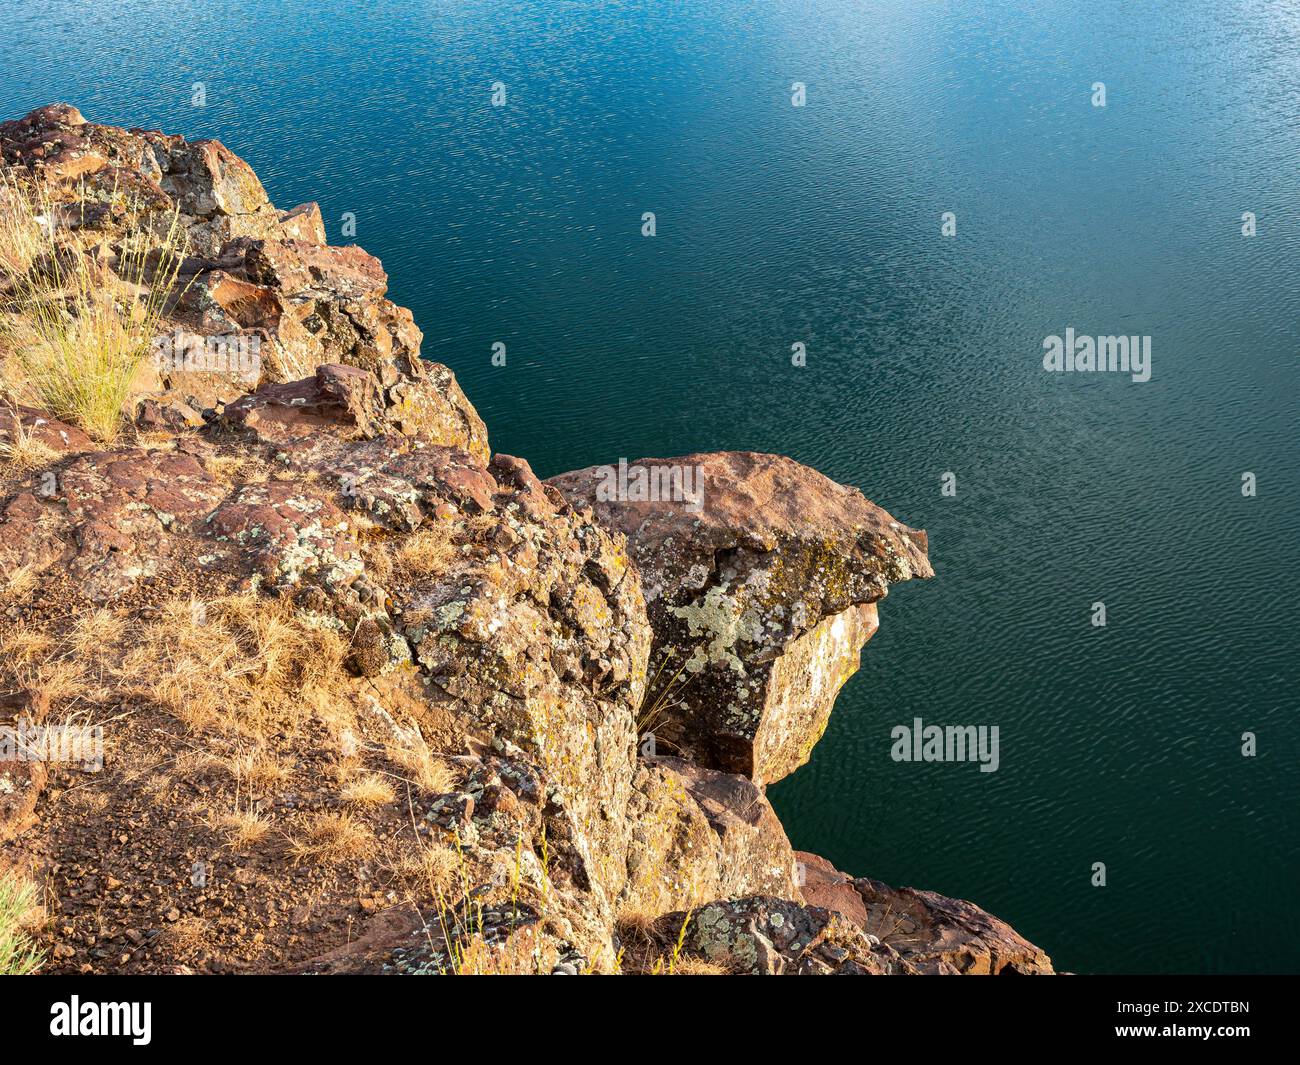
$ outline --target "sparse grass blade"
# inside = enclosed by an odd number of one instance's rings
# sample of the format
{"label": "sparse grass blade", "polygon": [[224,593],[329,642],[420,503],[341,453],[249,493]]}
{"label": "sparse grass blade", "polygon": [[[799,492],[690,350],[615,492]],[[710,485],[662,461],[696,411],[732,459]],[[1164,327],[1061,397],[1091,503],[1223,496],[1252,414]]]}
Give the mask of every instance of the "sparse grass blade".
{"label": "sparse grass blade", "polygon": [[0,873],[0,975],[28,975],[38,970],[43,963],[44,957],[34,944],[24,924],[39,907],[35,886],[10,872]]}

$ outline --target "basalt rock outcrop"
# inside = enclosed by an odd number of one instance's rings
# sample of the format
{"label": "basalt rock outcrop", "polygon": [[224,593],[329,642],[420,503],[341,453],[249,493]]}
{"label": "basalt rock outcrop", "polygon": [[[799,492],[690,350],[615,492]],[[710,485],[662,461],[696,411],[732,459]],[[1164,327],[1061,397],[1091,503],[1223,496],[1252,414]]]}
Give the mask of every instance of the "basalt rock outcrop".
{"label": "basalt rock outcrop", "polygon": [[[138,383],[129,430],[110,446],[28,404],[0,405],[0,725],[26,720],[102,722],[106,749],[97,775],[61,763],[21,762],[0,769],[0,865],[53,878],[60,908],[45,945],[55,972],[589,972],[702,970],[760,974],[1050,973],[1047,956],[972,904],[845,875],[793,848],[764,790],[806,761],[894,583],[932,575],[925,539],[856,492],[782,456],[722,452],[670,460],[699,468],[702,494],[691,500],[610,498],[596,468],[540,481],[525,460],[491,452],[486,428],[448,368],[422,360],[410,314],[386,301],[383,268],[359,248],[330,248],[314,206],[277,211],[250,168],[220,144],[87,123],[74,108],[56,104],[0,126],[0,161],[47,188],[72,254],[101,254],[178,214],[190,245],[167,326],[202,336],[257,336],[268,356],[246,374],[211,365],[168,370]],[[199,677],[174,672],[188,642],[200,641],[227,685],[200,714],[190,705]],[[282,662],[283,646],[318,648]]]}
{"label": "basalt rock outcrop", "polygon": [[839,871],[821,857],[800,852],[797,856],[802,874],[804,896],[810,903],[840,914],[893,950],[919,973],[950,975],[1031,975],[1053,973],[1049,957],[1001,921],[969,902],[909,888],[894,888],[869,878],[854,878]]}
{"label": "basalt rock outcrop", "polygon": [[[611,536],[545,489],[521,459],[476,455],[471,433],[433,444],[422,433],[403,434],[387,415],[380,390],[367,371],[326,365],[307,381],[267,387],[231,405],[210,430],[162,447],[89,450],[58,465],[53,489],[18,492],[2,509],[0,565],[29,567],[37,580],[71,575],[88,604],[102,605],[142,596],[198,570],[215,586],[234,586],[290,598],[301,611],[347,633],[351,669],[388,689],[395,674],[420,676],[414,694],[456,717],[464,741],[482,751],[506,748],[538,782],[528,788],[548,829],[552,882],[572,881],[608,927],[626,878],[629,803],[635,771],[634,714],[642,699],[650,636],[636,574]],[[375,531],[436,535],[441,558],[433,571],[392,586],[370,571],[359,540]],[[231,485],[212,472],[214,457],[232,446],[260,477]],[[457,826],[466,845],[496,808],[479,802],[475,819]],[[447,403],[462,414],[464,401],[457,391]]]}
{"label": "basalt rock outcrop", "polygon": [[610,497],[610,467],[594,467],[553,478],[550,483],[576,505],[593,507],[598,520],[627,537],[630,551],[643,575],[647,608],[656,637],[651,672],[658,710],[649,724],[657,741],[695,761],[768,784],[804,765],[826,726],[837,692],[858,667],[859,652],[878,627],[876,605],[893,583],[932,575],[924,532],[907,528],[860,494],[784,457],[749,453],[716,453],[630,463],[631,471],[693,470],[698,498],[690,503],[661,492],[656,499]]}
{"label": "basalt rock outcrop", "polygon": [[40,182],[60,224],[111,263],[126,242],[165,230],[174,218],[183,230],[182,260],[172,316],[172,358],[141,384],[169,390],[198,408],[235,397],[264,381],[286,381],[304,377],[321,363],[343,363],[378,370],[391,362],[413,373],[422,337],[409,312],[386,299],[387,277],[378,260],[357,246],[329,247],[318,205],[311,203],[277,211],[253,170],[220,142],[89,123],[75,107],[57,104],[0,125],[0,165]]}
{"label": "basalt rock outcrop", "polygon": [[782,825],[762,790],[741,775],[721,773],[674,757],[642,758],[636,778],[629,813],[633,827],[624,900],[636,912],[660,913],[690,909],[715,899],[761,894],[799,900],[798,863]]}

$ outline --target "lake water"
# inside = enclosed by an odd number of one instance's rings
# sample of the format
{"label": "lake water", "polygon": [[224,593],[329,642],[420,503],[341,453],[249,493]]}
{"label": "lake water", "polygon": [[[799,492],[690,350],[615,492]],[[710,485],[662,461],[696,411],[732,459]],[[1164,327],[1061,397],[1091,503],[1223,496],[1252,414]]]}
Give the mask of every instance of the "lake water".
{"label": "lake water", "polygon": [[[897,588],[810,764],[770,790],[794,843],[856,873],[976,900],[1076,971],[1300,971],[1298,688],[1297,313],[1300,309],[1300,9],[1294,2],[966,2],[433,3],[323,1],[28,3],[0,8],[0,115],[64,99],[95,120],[219,138],[250,161],[281,208],[318,199],[336,244],[345,212],[356,216],[356,241],[385,261],[395,300],[413,309],[431,357],[450,364],[489,425],[495,449],[528,457],[542,476],[598,462],[735,447],[786,453],[862,490],[907,522],[927,528],[938,578]],[[892,762],[890,728],[913,721],[1000,726],[1000,768]],[[1151,336],[1152,377],[1044,373],[1042,342],[1065,332]],[[1244,471],[1258,476],[1257,497],[1242,496]],[[1091,886],[1093,863],[1106,863],[1107,886]],[[656,213],[657,236],[640,235],[645,211]],[[1245,731],[1257,734],[1257,756],[1241,756]],[[807,366],[791,366],[793,343],[806,344]],[[806,85],[806,106],[792,107],[792,82]],[[941,495],[943,473],[955,473],[957,496]],[[508,350],[504,369],[489,362],[495,342]],[[957,215],[956,236],[940,234],[946,211]],[[1245,211],[1256,214],[1257,236],[1242,236]],[[1108,625],[1089,623],[1100,600]]]}

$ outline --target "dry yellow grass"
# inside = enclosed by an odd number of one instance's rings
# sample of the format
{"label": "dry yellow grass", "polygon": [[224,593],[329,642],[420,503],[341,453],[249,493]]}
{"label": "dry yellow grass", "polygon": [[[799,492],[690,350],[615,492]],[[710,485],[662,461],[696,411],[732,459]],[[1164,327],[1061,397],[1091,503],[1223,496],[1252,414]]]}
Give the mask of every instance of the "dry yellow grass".
{"label": "dry yellow grass", "polygon": [[373,578],[383,584],[394,582],[408,582],[446,573],[460,556],[456,530],[444,522],[425,525],[407,535],[394,537],[385,530],[375,526],[358,528],[367,568]]}
{"label": "dry yellow grass", "polygon": [[0,177],[0,281],[26,274],[35,259],[48,243],[42,217],[35,208],[39,197],[21,184],[16,175],[5,171]]}
{"label": "dry yellow grass", "polygon": [[251,807],[237,807],[231,810],[212,815],[208,820],[209,827],[225,836],[228,845],[233,849],[242,850],[255,845],[265,839],[271,827],[270,818],[263,813]]}
{"label": "dry yellow grass", "polygon": [[226,762],[212,750],[197,748],[183,750],[175,756],[172,762],[173,774],[179,778],[189,780],[198,780],[227,774]]}
{"label": "dry yellow grass", "polygon": [[210,926],[208,921],[198,917],[184,917],[174,923],[165,925],[160,930],[159,945],[165,947],[175,958],[184,961],[203,950],[207,944],[210,931]]}
{"label": "dry yellow grass", "polygon": [[[0,638],[0,659],[24,672],[29,667],[34,667],[54,657],[56,649],[56,642],[47,632],[32,626],[20,626],[11,629]],[[25,583],[27,578],[22,576],[19,583]]]}
{"label": "dry yellow grass", "polygon": [[261,738],[311,714],[313,699],[333,696],[342,680],[346,645],[337,633],[312,627],[282,602],[251,594],[226,596],[207,603],[178,600],[165,605],[158,619],[140,626],[119,670],[119,682],[158,704],[196,732],[211,728]]}
{"label": "dry yellow grass", "polygon": [[455,893],[464,862],[454,849],[442,845],[421,843],[416,851],[405,853],[389,867],[393,877],[410,891],[412,901],[419,905],[427,905],[431,899],[444,898]]}
{"label": "dry yellow grass", "polygon": [[358,520],[355,531],[368,574],[372,580],[383,586],[390,586],[394,571],[393,559],[386,543],[377,534],[373,525],[368,525],[362,520]]}
{"label": "dry yellow grass", "polygon": [[29,426],[25,425],[20,413],[20,396],[6,380],[4,368],[0,365],[0,408],[7,416],[8,429],[0,430],[0,463],[8,467],[10,471],[19,472],[46,467],[58,458],[58,453],[42,441]]}
{"label": "dry yellow grass", "polygon": [[679,958],[671,969],[671,975],[694,976],[716,976],[729,975],[730,971],[727,967],[706,961],[702,959],[688,956]]}
{"label": "dry yellow grass", "polygon": [[625,904],[617,912],[615,922],[616,929],[620,937],[649,943],[652,937],[651,932],[657,915],[647,910]]}
{"label": "dry yellow grass", "polygon": [[677,941],[668,953],[664,953],[663,944],[653,929],[659,915],[643,909],[624,905],[616,914],[615,927],[622,944],[619,960],[620,971],[646,975],[728,975],[731,971],[727,966],[682,953],[682,939],[686,926],[684,921]]}
{"label": "dry yellow grass", "polygon": [[64,795],[61,801],[76,809],[83,815],[88,817],[101,815],[108,806],[110,801],[109,797],[105,792],[89,789],[72,789]]}
{"label": "dry yellow grass", "polygon": [[175,288],[185,236],[174,211],[162,236],[124,240],[111,267],[80,247],[53,222],[56,212],[45,188],[32,189],[6,173],[0,181],[0,246],[9,249],[0,256],[0,281],[4,282],[16,311],[0,320],[11,355],[1,364],[9,392],[31,394],[35,405],[82,428],[100,440],[112,440],[119,432],[132,383],[151,351],[153,339],[160,331],[167,301]]}
{"label": "dry yellow grass", "polygon": [[223,767],[234,779],[237,786],[246,791],[253,793],[261,792],[286,782],[292,774],[290,768],[273,754],[265,750],[255,749],[240,752],[221,762]]}
{"label": "dry yellow grass", "polygon": [[311,816],[300,834],[289,837],[289,854],[298,862],[311,860],[325,862],[364,858],[374,852],[376,841],[369,828],[352,814],[344,812],[330,812]]}
{"label": "dry yellow grass", "polygon": [[66,645],[73,655],[88,658],[96,655],[99,650],[115,641],[123,625],[123,618],[121,612],[105,608],[96,608],[83,613],[76,617],[66,640]]}
{"label": "dry yellow grass", "polygon": [[453,950],[453,973],[458,976],[482,976],[517,975],[533,971],[539,962],[516,941],[509,941],[503,945],[490,943],[480,937],[472,937]]}
{"label": "dry yellow grass", "polygon": [[[186,727],[190,737],[177,737],[144,759],[142,770],[165,764],[163,773],[143,772],[134,786],[166,796],[175,781],[208,781],[226,795],[220,815],[200,814],[235,847],[249,847],[264,840],[270,824],[249,802],[274,797],[291,779],[294,769],[276,749],[311,735],[328,715],[339,721],[357,713],[342,664],[346,647],[336,633],[311,627],[280,600],[237,594],[208,601],[178,599],[162,604],[145,621],[109,608],[57,614],[41,624],[10,626],[0,630],[0,690],[33,689],[47,698],[50,720],[83,723],[150,708],[172,715]],[[382,778],[362,777],[352,783],[344,798],[355,809],[374,808],[394,798]],[[10,598],[30,585],[30,574],[11,570],[3,576]]]}
{"label": "dry yellow grass", "polygon": [[33,628],[20,627],[0,640],[0,663],[13,684],[17,687],[40,692],[53,707],[82,697],[87,687],[88,681],[84,664],[71,655],[46,633]]}
{"label": "dry yellow grass", "polygon": [[444,794],[455,790],[458,782],[457,775],[448,763],[433,752],[417,728],[412,727],[402,741],[387,744],[384,751],[394,763],[410,774],[410,782],[420,791],[430,794]]}
{"label": "dry yellow grass", "polygon": [[651,970],[658,955],[658,944],[653,934],[653,926],[657,915],[640,907],[632,906],[624,903],[615,914],[615,929],[622,944],[619,959],[621,970],[639,973]]}
{"label": "dry yellow grass", "polygon": [[360,807],[388,805],[396,800],[396,793],[390,781],[375,773],[363,773],[345,784],[340,794],[345,802]]}
{"label": "dry yellow grass", "polygon": [[434,526],[426,526],[417,530],[403,540],[395,553],[394,560],[397,566],[412,576],[426,576],[444,571],[457,554],[449,528]]}
{"label": "dry yellow grass", "polygon": [[208,473],[218,480],[226,484],[238,484],[265,481],[269,476],[264,465],[253,456],[230,452],[220,452],[205,456],[203,464]]}
{"label": "dry yellow grass", "polygon": [[0,600],[10,602],[16,602],[26,597],[36,587],[38,575],[34,566],[27,565],[4,568],[0,568]]}
{"label": "dry yellow grass", "polygon": [[20,428],[13,438],[0,439],[0,461],[19,471],[45,468],[58,458],[59,454],[26,431]]}

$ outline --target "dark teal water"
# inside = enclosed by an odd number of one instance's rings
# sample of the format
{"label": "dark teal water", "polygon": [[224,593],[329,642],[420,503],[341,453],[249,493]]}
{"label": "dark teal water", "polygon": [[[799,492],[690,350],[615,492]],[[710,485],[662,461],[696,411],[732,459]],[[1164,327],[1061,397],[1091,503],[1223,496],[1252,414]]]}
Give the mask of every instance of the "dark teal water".
{"label": "dark teal water", "polygon": [[[787,453],[864,492],[930,534],[938,579],[897,590],[811,764],[771,790],[793,840],[851,871],[977,900],[1076,971],[1300,971],[1297,671],[1297,449],[1300,204],[1300,9],[1292,2],[1037,2],[564,3],[124,2],[29,2],[0,9],[0,112],[8,118],[60,98],[97,120],[219,137],[253,164],[280,206],[318,199],[337,243],[342,213],[357,215],[357,241],[385,260],[395,300],[413,308],[431,356],[451,365],[489,424],[496,449],[528,457],[542,475],[621,457],[745,447]],[[1066,329],[1152,336],[1153,380],[1043,373],[1041,340]],[[891,762],[889,729],[912,720],[1000,726],[1001,768]],[[939,236],[940,212],[958,213],[957,238]],[[1243,731],[1258,733],[1258,757],[1240,756]],[[940,497],[942,472],[957,473],[958,497]],[[1093,601],[1107,603],[1108,627],[1088,624]],[[658,236],[640,237],[642,212],[657,212]],[[1258,498],[1239,494],[1245,470],[1258,474]],[[794,80],[807,83],[807,107],[789,106]],[[1257,213],[1258,236],[1242,238],[1240,214]],[[808,345],[808,367],[790,367],[794,341]],[[507,83],[507,107],[489,106],[495,80]],[[1093,82],[1106,82],[1107,107],[1090,106]],[[489,365],[495,341],[507,344],[507,367]],[[1089,884],[1096,861],[1107,863],[1107,887]],[[207,107],[189,105],[196,81],[207,86]]]}

